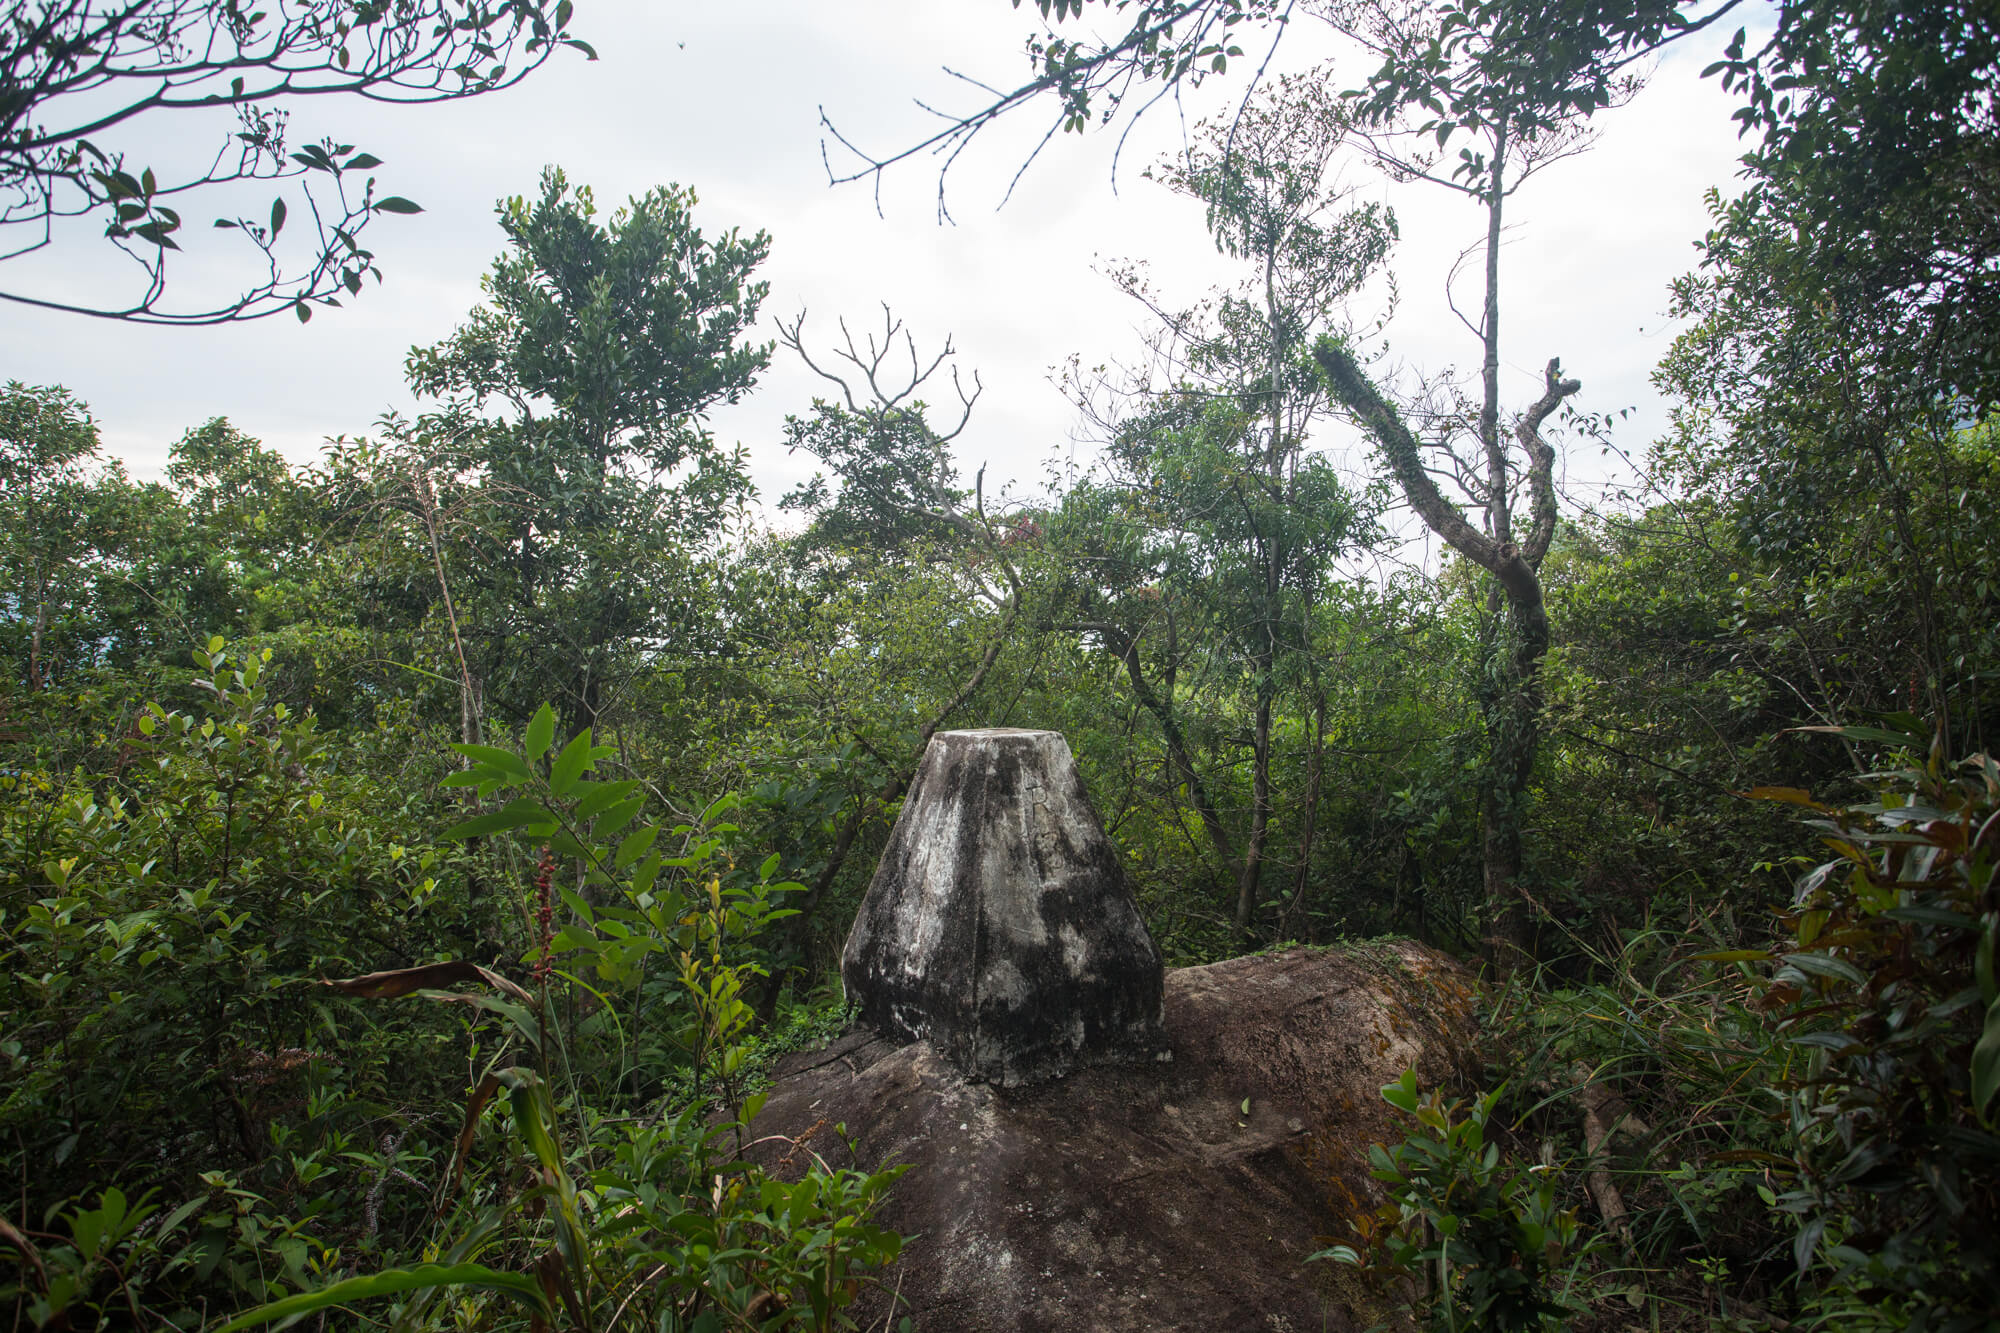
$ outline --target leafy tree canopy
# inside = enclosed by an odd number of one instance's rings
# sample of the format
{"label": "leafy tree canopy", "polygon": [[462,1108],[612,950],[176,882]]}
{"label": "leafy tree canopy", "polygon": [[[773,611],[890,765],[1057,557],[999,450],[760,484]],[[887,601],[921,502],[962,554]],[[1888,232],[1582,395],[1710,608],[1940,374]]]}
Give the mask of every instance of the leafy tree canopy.
{"label": "leafy tree canopy", "polygon": [[[0,299],[68,312],[157,324],[212,324],[334,305],[382,271],[358,238],[376,215],[422,212],[411,200],[377,191],[377,156],[331,136],[301,144],[291,135],[291,108],[301,99],[343,95],[410,105],[455,100],[512,86],[564,45],[595,55],[569,32],[572,0],[283,0],[262,8],[224,0],[26,0],[0,17],[0,264],[35,253],[95,220],[138,269],[133,295],[120,303],[97,305],[8,283]],[[211,222],[244,242],[248,271],[232,293],[169,299],[169,263],[190,238],[191,207],[226,209]],[[199,167],[179,172],[133,159],[130,137],[172,113],[233,112],[238,126]],[[239,213],[242,184],[296,182],[303,221],[283,240],[291,209],[282,193],[252,215]]]}

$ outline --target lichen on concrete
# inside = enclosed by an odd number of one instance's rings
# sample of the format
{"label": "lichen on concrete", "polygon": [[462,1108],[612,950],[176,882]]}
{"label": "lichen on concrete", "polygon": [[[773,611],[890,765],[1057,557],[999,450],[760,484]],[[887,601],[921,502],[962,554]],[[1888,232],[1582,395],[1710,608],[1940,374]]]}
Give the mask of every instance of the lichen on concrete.
{"label": "lichen on concrete", "polygon": [[1163,965],[1124,877],[1118,852],[1101,829],[1065,740],[1056,732],[994,728],[940,733],[932,739],[848,939],[842,979],[864,1022],[896,1041],[925,1040],[964,1074],[1007,1087],[1033,1082],[1095,1063],[1160,1059],[1167,1051],[1160,1025]]}

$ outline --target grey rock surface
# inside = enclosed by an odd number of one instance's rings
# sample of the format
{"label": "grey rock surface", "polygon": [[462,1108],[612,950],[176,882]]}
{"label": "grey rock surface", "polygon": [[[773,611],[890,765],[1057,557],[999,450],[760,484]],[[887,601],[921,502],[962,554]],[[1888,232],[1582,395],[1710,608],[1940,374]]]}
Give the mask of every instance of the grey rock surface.
{"label": "grey rock surface", "polygon": [[1011,1088],[1092,1064],[1169,1059],[1161,1028],[1162,962],[1126,882],[1118,854],[1088,801],[1070,749],[1059,732],[993,728],[939,733],[930,742],[845,947],[842,978],[863,1022],[896,1042],[924,1040],[964,1075]]}
{"label": "grey rock surface", "polygon": [[1474,982],[1445,955],[1408,941],[1323,950],[1297,949],[1167,973],[1164,1024],[1176,1054],[1171,1064],[1095,1065],[1058,1079],[1012,1089],[967,1079],[921,1041],[899,1046],[859,1029],[822,1050],[787,1056],[753,1129],[764,1166],[794,1176],[806,1157],[787,1142],[802,1137],[834,1167],[907,1164],[876,1219],[907,1237],[902,1256],[854,1310],[863,1328],[890,1328],[906,1313],[919,1333],[1063,1333],[1067,1330],[1147,1330],[1159,1333],[1353,1333],[1382,1321],[1397,1329],[1391,1302],[1348,1267],[1305,1260],[1324,1245],[1355,1240],[1352,1223],[1381,1204],[1380,1186],[1368,1176],[1367,1146],[1401,1138],[1404,1129],[1377,1090],[1413,1067],[1426,1087],[1452,1081],[1473,1034]]}

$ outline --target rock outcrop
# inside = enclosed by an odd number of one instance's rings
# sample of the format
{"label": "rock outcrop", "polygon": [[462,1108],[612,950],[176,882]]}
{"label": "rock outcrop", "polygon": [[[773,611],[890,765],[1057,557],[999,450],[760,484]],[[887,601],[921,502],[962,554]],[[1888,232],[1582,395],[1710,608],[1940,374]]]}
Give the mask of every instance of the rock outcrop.
{"label": "rock outcrop", "polygon": [[1058,732],[996,728],[938,733],[929,744],[846,944],[842,978],[863,1022],[896,1041],[922,1040],[967,1076],[1010,1087],[1064,1074],[1087,1064],[1168,1058],[1160,1026],[1163,965],[1123,874],[1120,858],[1089,804],[1068,745]]}
{"label": "rock outcrop", "polygon": [[[1364,1329],[1382,1314],[1349,1268],[1304,1260],[1319,1247],[1351,1238],[1349,1220],[1377,1205],[1376,1185],[1367,1177],[1367,1145],[1402,1136],[1378,1089],[1412,1066],[1427,1086],[1450,1079],[1471,1034],[1474,993],[1470,977],[1441,953],[1408,941],[1254,956],[1166,974],[1163,1030],[1175,1053],[1172,1062],[1083,1067],[1064,1078],[1011,1089],[968,1077],[924,1042],[898,1045],[862,1028],[821,1051],[787,1058],[755,1126],[758,1135],[804,1138],[834,1166],[909,1164],[878,1218],[908,1237],[903,1256],[859,1310],[863,1327],[878,1327],[896,1301],[921,1333],[1060,1333],[1064,1330],[1307,1331]],[[775,1137],[758,1150],[776,1170],[788,1147]],[[852,1152],[832,1130],[844,1124]]]}

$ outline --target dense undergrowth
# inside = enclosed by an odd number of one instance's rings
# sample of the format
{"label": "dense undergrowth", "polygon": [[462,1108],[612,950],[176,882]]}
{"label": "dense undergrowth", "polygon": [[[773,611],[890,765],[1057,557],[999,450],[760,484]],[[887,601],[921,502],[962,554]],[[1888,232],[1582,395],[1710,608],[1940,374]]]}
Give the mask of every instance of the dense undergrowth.
{"label": "dense undergrowth", "polygon": [[[880,329],[778,321],[778,341],[830,387],[770,440],[822,470],[759,511],[746,450],[716,440],[707,414],[752,392],[776,345],[754,342],[770,238],[697,228],[692,190],[662,185],[607,215],[558,169],[496,211],[505,247],[466,323],[405,362],[420,407],[295,465],[219,418],[187,431],[154,481],[105,458],[86,403],[57,385],[0,390],[0,1183],[0,1306],[20,1329],[732,1330],[836,1327],[901,1242],[871,1220],[896,1174],[828,1170],[803,1141],[771,1175],[743,1160],[760,1082],[781,1053],[841,1030],[837,953],[925,745],[945,727],[1060,729],[1169,964],[1398,932],[1491,966],[1481,1072],[1464,1088],[1385,1088],[1410,1132],[1372,1157],[1388,1204],[1324,1244],[1437,1329],[1974,1329],[2000,1326],[1999,895],[2000,461],[1992,218],[1995,38],[1989,17],[1963,5],[1787,4],[1761,50],[1740,33],[1718,64],[1756,146],[1671,302],[1682,329],[1655,373],[1669,422],[1642,456],[1552,360],[1531,403],[1503,403],[1497,303],[1504,200],[1620,97],[1626,53],[1702,30],[1677,7],[1481,4],[1317,7],[1365,42],[1410,22],[1367,89],[1277,78],[1154,175],[1204,210],[1242,282],[1181,309],[1134,264],[1110,270],[1153,329],[1142,366],[1060,374],[1097,447],[1027,497],[960,474],[953,450],[979,395],[885,309]],[[1450,185],[1488,224],[1481,378],[1401,375],[1365,346],[1385,328],[1395,216],[1342,182],[1397,139],[1480,141]],[[1563,454],[1626,451],[1620,489],[1558,494]],[[1179,80],[1173,43],[1089,69]],[[1212,0],[1188,11],[1275,23],[1279,7]],[[1407,565],[1419,519],[1455,553]]]}
{"label": "dense undergrowth", "polygon": [[[848,888],[828,888],[814,915],[792,914],[813,892],[761,845],[800,845],[792,802],[770,786],[662,815],[659,785],[629,776],[630,748],[557,738],[553,710],[540,709],[506,745],[454,745],[392,700],[365,726],[330,726],[283,698],[287,651],[217,641],[150,683],[107,673],[14,701],[0,834],[6,849],[6,1094],[0,1116],[21,1196],[4,1237],[21,1260],[11,1299],[27,1326],[207,1328],[328,1308],[402,1327],[827,1327],[898,1242],[867,1219],[894,1177],[810,1168],[798,1180],[769,1180],[736,1158],[772,1055],[837,1033],[845,1017],[814,962]],[[1993,989],[2000,775],[1989,758],[1949,759],[1942,739],[1908,716],[1796,739],[1849,745],[1882,767],[1827,783],[1839,796],[1768,784],[1689,815],[1684,837],[1730,828],[1743,850],[1726,894],[1718,849],[1685,845],[1632,917],[1598,859],[1545,892],[1592,909],[1545,917],[1544,964],[1493,987],[1487,1021],[1485,1088],[1384,1090],[1413,1119],[1410,1138],[1377,1154],[1393,1202],[1329,1252],[1381,1275],[1422,1277],[1413,1313],[1444,1328],[1983,1327],[1992,1319],[1997,1039],[1984,1037]],[[1136,808],[1113,823],[1170,950],[1183,959],[1230,953],[1165,844],[1139,837]],[[1371,911],[1277,907],[1271,923],[1426,926],[1436,902],[1397,915],[1395,894]],[[1107,807],[1118,784],[1083,729],[1080,753]],[[1773,837],[1782,854],[1749,859],[1772,815],[1818,840]],[[1584,747],[1549,783],[1593,781],[1602,752]],[[1408,790],[1374,798],[1377,821],[1409,806]]]}
{"label": "dense undergrowth", "polygon": [[1892,766],[1867,776],[1868,801],[1825,806],[1798,789],[1763,789],[1750,795],[1806,809],[1832,860],[1793,867],[1794,897],[1768,947],[1748,948],[1718,919],[1703,931],[1635,927],[1613,953],[1572,938],[1591,968],[1581,983],[1544,972],[1515,978],[1493,996],[1486,1025],[1491,1093],[1420,1092],[1409,1078],[1383,1095],[1416,1121],[1405,1143],[1375,1151],[1374,1164],[1393,1200],[1325,1257],[1425,1278],[1421,1310],[1436,1328],[1673,1328],[1984,1329],[1994,1325],[2000,1089],[2000,1004],[1991,961],[2000,927],[2000,765],[1984,755],[1953,762],[1921,733],[1854,727],[1846,738],[1887,749]]}

